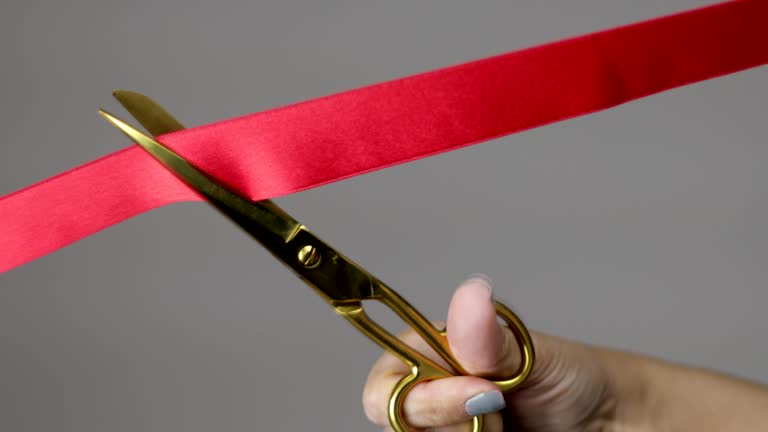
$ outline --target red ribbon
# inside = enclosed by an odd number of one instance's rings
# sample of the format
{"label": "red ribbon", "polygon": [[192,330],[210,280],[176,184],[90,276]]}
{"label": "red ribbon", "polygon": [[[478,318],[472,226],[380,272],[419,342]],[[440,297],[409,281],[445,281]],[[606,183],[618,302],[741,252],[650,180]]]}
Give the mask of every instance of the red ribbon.
{"label": "red ribbon", "polygon": [[[430,72],[169,134],[158,139],[225,183],[255,200],[277,197],[568,118],[593,112],[678,86],[768,63],[768,0],[737,0]],[[4,272],[138,214],[170,203],[202,199],[135,145],[0,198],[0,271]]]}

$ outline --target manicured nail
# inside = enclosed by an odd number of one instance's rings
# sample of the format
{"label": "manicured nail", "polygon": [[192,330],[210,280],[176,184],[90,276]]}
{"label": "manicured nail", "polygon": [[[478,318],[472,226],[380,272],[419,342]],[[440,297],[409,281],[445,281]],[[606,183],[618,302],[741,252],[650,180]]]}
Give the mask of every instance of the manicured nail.
{"label": "manicured nail", "polygon": [[479,394],[469,399],[465,404],[465,411],[470,416],[475,416],[487,414],[499,411],[507,406],[502,393],[498,391],[490,391]]}

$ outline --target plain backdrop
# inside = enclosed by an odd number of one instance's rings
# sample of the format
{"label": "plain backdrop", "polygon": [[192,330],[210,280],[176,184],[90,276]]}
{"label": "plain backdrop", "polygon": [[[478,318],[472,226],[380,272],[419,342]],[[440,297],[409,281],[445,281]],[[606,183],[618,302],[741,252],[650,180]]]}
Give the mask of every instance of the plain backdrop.
{"label": "plain backdrop", "polygon": [[[453,289],[470,273],[486,273],[496,282],[496,295],[516,309],[531,328],[586,342],[631,350],[768,382],[768,116],[766,68],[759,68],[666,92],[612,109],[276,200],[287,210],[404,295],[433,319],[443,319]],[[18,432],[374,431],[360,408],[361,388],[378,350],[265,251],[203,203],[175,205],[145,214],[0,276],[0,431]],[[0,6],[0,195],[10,192],[129,145],[125,138],[96,114],[100,106],[124,115],[109,94],[116,87],[150,94],[188,125],[197,125],[538,44],[714,3],[690,0],[357,1],[5,0]],[[376,313],[395,331],[402,326],[379,308]]]}

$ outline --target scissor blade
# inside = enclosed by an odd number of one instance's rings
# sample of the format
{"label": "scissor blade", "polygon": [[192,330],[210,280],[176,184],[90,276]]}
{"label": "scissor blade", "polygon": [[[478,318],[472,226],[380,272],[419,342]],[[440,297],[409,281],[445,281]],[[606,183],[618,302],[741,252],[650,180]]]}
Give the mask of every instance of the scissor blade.
{"label": "scissor blade", "polygon": [[185,128],[177,119],[156,102],[150,98],[142,94],[132,91],[119,89],[114,91],[113,95],[128,112],[151,134],[155,136],[177,131]]}
{"label": "scissor blade", "polygon": [[98,112],[131,139],[164,165],[177,176],[204,196],[212,204],[246,230],[259,241],[268,243],[275,240],[274,235],[278,236],[280,240],[285,241],[293,237],[301,225],[281,209],[267,200],[256,202],[250,201],[229,190],[209,177],[175,152],[111,114],[103,110]]}
{"label": "scissor blade", "polygon": [[[379,284],[373,276],[318,238],[272,202],[267,200],[252,202],[244,199],[218,184],[171,150],[112,115],[101,110],[100,114],[116,126],[131,139],[141,146],[178,176],[197,189],[218,209],[263,245],[271,253],[292,270],[329,302],[334,305],[354,303],[364,299],[377,298]],[[146,97],[134,99],[137,119],[146,119],[145,109],[150,109],[158,104]],[[307,245],[314,246],[317,257],[324,257],[318,267],[311,265],[311,259],[305,263],[300,256]],[[150,121],[169,127],[168,117],[172,118],[163,108],[153,111],[157,117]]]}

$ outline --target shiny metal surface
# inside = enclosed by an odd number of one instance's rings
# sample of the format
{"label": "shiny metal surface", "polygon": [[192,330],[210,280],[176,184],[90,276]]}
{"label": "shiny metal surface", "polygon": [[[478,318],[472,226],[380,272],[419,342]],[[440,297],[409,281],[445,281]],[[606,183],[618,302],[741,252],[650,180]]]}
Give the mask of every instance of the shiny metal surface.
{"label": "shiny metal surface", "polygon": [[[402,406],[408,391],[421,382],[458,375],[468,375],[450,351],[445,331],[434,326],[415,308],[392,289],[326,243],[269,200],[252,202],[227,189],[177,154],[152,138],[105,111],[99,113],[182,179],[200,192],[218,209],[260,243],[311,287],[333,307],[337,313],[380,346],[410,366],[411,374],[400,380],[392,392],[388,409],[391,426],[397,432],[405,432],[410,430],[403,417]],[[361,302],[365,300],[376,300],[387,306],[420,335],[451,367],[452,371],[447,370],[401,341],[369,317]],[[177,120],[150,98],[135,92],[118,90],[113,95],[153,134],[168,133],[183,127]],[[513,332],[520,348],[521,366],[514,376],[494,381],[501,391],[510,391],[522,384],[532,371],[535,356],[533,344],[527,328],[516,314],[501,302],[496,302],[496,311]],[[476,432],[483,429],[483,418],[478,416],[473,418],[471,429]]]}

